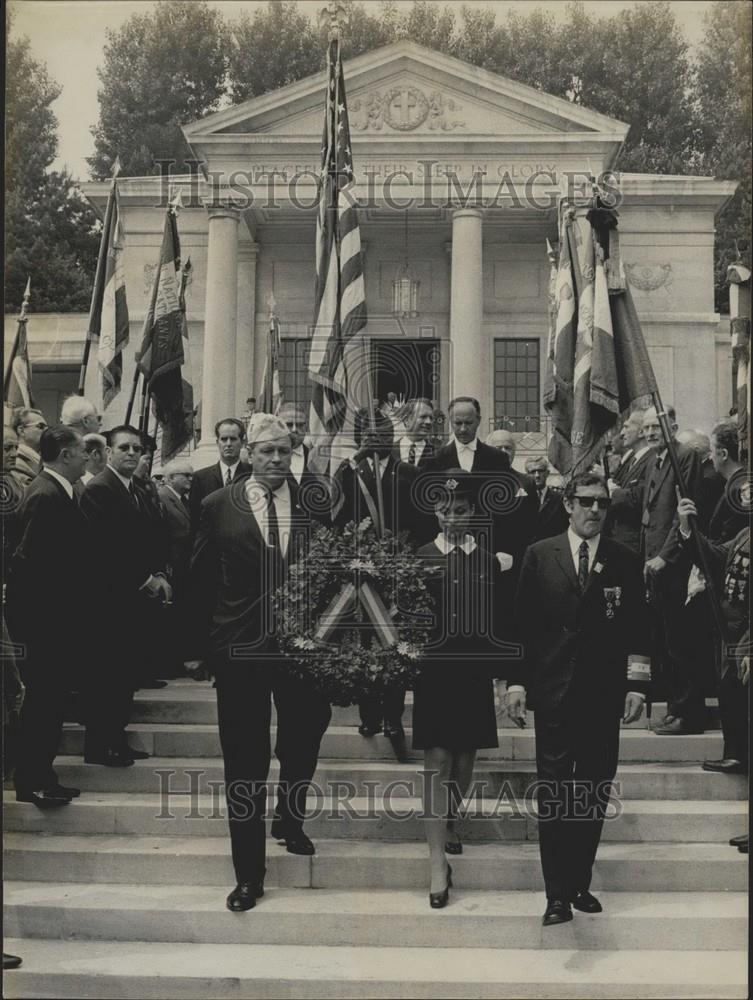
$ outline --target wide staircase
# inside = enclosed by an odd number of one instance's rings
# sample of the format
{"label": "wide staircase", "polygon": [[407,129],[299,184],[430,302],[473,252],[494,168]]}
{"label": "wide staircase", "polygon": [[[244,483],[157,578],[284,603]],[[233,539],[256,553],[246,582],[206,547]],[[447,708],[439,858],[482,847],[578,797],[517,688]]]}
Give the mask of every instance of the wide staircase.
{"label": "wide staircase", "polygon": [[[420,817],[419,753],[399,765],[386,738],[359,736],[355,709],[335,709],[323,745],[307,830],[318,846],[315,858],[292,856],[270,839],[266,896],[245,915],[227,912],[223,900],[234,883],[226,825],[214,693],[209,684],[177,679],[160,691],[138,692],[130,741],[153,756],[125,770],[83,765],[81,728],[67,725],[58,770],[62,782],[83,788],[81,799],[55,811],[41,811],[5,792],[5,950],[23,956],[23,968],[3,975],[5,997],[190,998],[417,998],[746,997],[747,991],[747,860],[726,842],[747,829],[745,778],[702,772],[699,761],[722,753],[719,729],[698,736],[660,737],[647,730],[645,721],[623,729],[618,802],[606,824],[593,882],[605,912],[549,928],[541,927],[544,899],[534,821],[524,792],[535,776],[533,732],[501,724],[499,750],[481,752],[475,776],[484,788],[461,827],[466,851],[452,860],[454,885],[447,909],[432,911],[428,902],[428,864]],[[410,704],[405,715],[410,746]]]}

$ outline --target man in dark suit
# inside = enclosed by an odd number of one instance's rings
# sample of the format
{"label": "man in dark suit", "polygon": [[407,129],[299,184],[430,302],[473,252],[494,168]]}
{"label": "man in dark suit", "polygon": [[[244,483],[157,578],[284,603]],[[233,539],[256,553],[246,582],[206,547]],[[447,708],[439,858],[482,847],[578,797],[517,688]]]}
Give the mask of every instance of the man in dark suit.
{"label": "man in dark suit", "polygon": [[[436,533],[436,519],[427,510],[423,510],[415,489],[419,473],[415,466],[396,460],[393,445],[393,425],[387,416],[375,410],[373,429],[370,415],[365,409],[356,413],[354,420],[354,438],[358,450],[353,463],[346,462],[337,470],[334,479],[339,489],[339,510],[334,523],[341,527],[352,521],[358,523],[368,516],[376,526],[380,520],[380,510],[374,464],[374,453],[378,456],[379,473],[384,511],[384,529],[397,533],[407,532],[409,542],[417,548],[429,541]],[[404,693],[403,689],[395,689],[382,695],[365,698],[359,703],[361,718],[359,732],[366,737],[372,736],[383,728],[384,734],[393,740],[398,756],[402,756]]]}
{"label": "man in dark suit", "polygon": [[698,507],[699,527],[708,534],[710,519],[724,491],[724,479],[717,471],[711,458],[711,442],[709,437],[701,431],[695,430],[687,430],[678,432],[676,438],[677,442],[698,452],[701,465],[701,480],[698,498]]}
{"label": "man in dark suit", "polygon": [[164,482],[157,490],[163,513],[163,521],[167,538],[167,560],[168,578],[173,591],[171,607],[164,609],[166,619],[164,633],[166,641],[162,656],[163,663],[170,665],[168,676],[178,676],[182,673],[187,651],[185,645],[188,625],[187,616],[188,581],[192,542],[188,497],[193,476],[192,464],[186,459],[176,458],[163,467]]}
{"label": "man in dark suit", "polygon": [[125,735],[143,655],[138,646],[155,602],[170,603],[172,592],[166,577],[166,556],[163,523],[134,481],[134,474],[144,449],[140,432],[129,425],[121,425],[108,432],[108,467],[87,483],[81,502],[81,508],[89,523],[97,564],[99,598],[96,617],[103,629],[99,644],[100,660],[93,665],[87,684],[88,700],[84,762],[124,767],[149,754],[130,747]]}
{"label": "man in dark suit", "polygon": [[26,696],[21,713],[15,781],[16,799],[43,807],[68,804],[80,791],[60,786],[53,765],[61,737],[67,695],[78,683],[72,672],[83,654],[78,625],[80,620],[82,595],[89,595],[99,584],[91,571],[88,527],[72,488],[85,469],[86,457],[83,439],[77,431],[62,425],[44,430],[39,441],[42,470],[27,488],[18,516],[19,541],[12,558],[8,580],[7,599],[10,632],[14,641],[25,646],[25,655],[20,658],[21,675],[26,686]]}
{"label": "man in dark suit", "polygon": [[215,427],[215,433],[219,454],[219,461],[213,465],[194,471],[189,498],[189,504],[192,532],[195,536],[198,526],[201,504],[206,496],[250,474],[252,466],[241,460],[241,449],[247,437],[243,421],[233,417],[220,420]]}
{"label": "man in dark suit", "polygon": [[535,712],[538,789],[539,843],[547,899],[544,926],[572,920],[571,904],[583,912],[600,913],[602,904],[589,892],[593,867],[619,754],[620,721],[631,722],[641,716],[650,677],[649,632],[640,562],[634,553],[602,535],[609,501],[603,480],[590,472],[575,476],[565,488],[565,503],[570,521],[567,533],[535,543],[526,553],[516,596],[515,637],[523,645],[523,658],[508,669],[507,707],[512,720],[524,727],[526,706]]}
{"label": "man in dark suit", "polygon": [[[645,442],[654,449],[653,461],[649,462],[641,506],[641,549],[644,562],[644,573],[655,618],[655,652],[661,670],[662,684],[667,694],[668,712],[654,730],[663,735],[679,735],[702,732],[704,727],[705,702],[702,684],[686,659],[683,641],[684,624],[683,611],[687,595],[688,569],[683,560],[676,530],[677,483],[655,408],[645,411],[643,425]],[[700,457],[697,452],[683,445],[676,445],[677,456],[689,498],[695,500],[699,497],[702,477]],[[678,431],[674,408],[667,406],[667,414],[673,434]],[[638,487],[631,490],[633,497],[638,496]]]}
{"label": "man in dark suit", "polygon": [[531,543],[560,534],[567,529],[569,519],[563,503],[563,490],[548,485],[548,480],[550,473],[549,463],[545,456],[527,458],[525,465],[526,472],[533,482],[536,491],[537,515]]}
{"label": "man in dark suit", "polygon": [[249,444],[254,473],[204,500],[192,559],[191,576],[194,661],[186,665],[194,670],[204,658],[210,658],[216,678],[219,730],[224,760],[230,837],[237,884],[226,900],[229,909],[236,912],[251,909],[262,895],[265,870],[265,817],[270,753],[271,696],[277,709],[277,752],[280,768],[276,815],[271,834],[285,841],[288,852],[312,856],[316,849],[303,830],[307,784],[314,775],[321,738],[328,726],[331,710],[322,695],[311,685],[290,676],[279,662],[272,598],[275,588],[284,581],[289,566],[305,556],[310,520],[298,503],[298,489],[289,477],[291,448],[287,426],[276,417],[268,416],[253,423]]}
{"label": "man in dark suit", "polygon": [[21,408],[14,412],[12,420],[12,427],[18,437],[18,444],[12,473],[18,484],[25,489],[40,471],[42,466],[39,450],[41,435],[48,425],[41,411],[33,408]]}
{"label": "man in dark suit", "polygon": [[423,470],[429,465],[434,453],[434,449],[431,439],[434,423],[434,410],[432,401],[427,398],[414,398],[405,403],[404,420],[406,431],[396,442],[393,451],[394,459]]}
{"label": "man in dark suit", "polygon": [[644,410],[636,409],[625,420],[618,435],[622,448],[620,462],[609,484],[611,503],[605,527],[606,534],[640,554],[641,549],[642,503],[646,480],[654,452],[654,448],[645,441],[643,430]]}
{"label": "man in dark suit", "polygon": [[513,555],[513,576],[517,578],[520,560],[526,545],[520,547],[521,541],[516,518],[505,519],[505,515],[517,507],[526,492],[512,472],[509,456],[502,450],[484,443],[476,436],[482,419],[479,401],[471,397],[460,396],[452,400],[449,406],[449,418],[453,436],[447,445],[439,449],[428,467],[430,471],[444,471],[460,468],[464,471],[473,473],[478,496],[477,515],[487,518],[487,525],[480,524],[477,539],[481,545],[495,552],[502,551]]}

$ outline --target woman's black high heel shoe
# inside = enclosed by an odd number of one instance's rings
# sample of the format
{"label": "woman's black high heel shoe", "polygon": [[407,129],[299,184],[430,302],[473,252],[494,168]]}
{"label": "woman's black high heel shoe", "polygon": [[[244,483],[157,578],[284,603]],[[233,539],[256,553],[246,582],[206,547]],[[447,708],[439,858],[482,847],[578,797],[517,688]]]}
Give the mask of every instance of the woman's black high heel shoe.
{"label": "woman's black high heel shoe", "polygon": [[448,863],[447,867],[448,871],[448,880],[445,889],[439,892],[429,894],[430,904],[431,908],[438,909],[443,908],[447,905],[449,898],[449,890],[452,885],[452,868]]}

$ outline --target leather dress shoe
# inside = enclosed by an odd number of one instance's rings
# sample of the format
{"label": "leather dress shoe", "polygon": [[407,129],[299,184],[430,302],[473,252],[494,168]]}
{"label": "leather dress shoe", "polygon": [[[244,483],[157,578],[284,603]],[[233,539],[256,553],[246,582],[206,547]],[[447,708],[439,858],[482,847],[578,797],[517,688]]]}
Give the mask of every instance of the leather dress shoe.
{"label": "leather dress shoe", "polygon": [[380,731],[381,727],[379,724],[369,723],[362,722],[358,727],[358,731],[360,735],[367,738],[375,735]]}
{"label": "leather dress shoe", "polygon": [[54,808],[70,804],[71,800],[70,797],[57,794],[55,790],[44,790],[30,791],[22,790],[16,792],[16,801],[30,803],[35,805],[40,808]]}
{"label": "leather dress shoe", "polygon": [[135,759],[120,752],[112,750],[109,750],[99,754],[84,755],[84,762],[90,764],[98,764],[111,767],[128,767],[133,765]]}
{"label": "leather dress shoe", "polygon": [[313,856],[316,852],[314,844],[304,832],[301,830],[294,833],[287,833],[284,838],[287,852],[292,854],[306,856]]}
{"label": "leather dress shoe", "polygon": [[167,681],[161,680],[147,680],[142,682],[138,685],[139,689],[155,690],[165,688],[167,685]]}
{"label": "leather dress shoe", "polygon": [[590,913],[598,913],[602,912],[602,906],[599,900],[592,894],[589,891],[585,890],[576,893],[571,900],[572,906],[581,912]]}
{"label": "leather dress shoe", "polygon": [[742,762],[733,758],[724,758],[719,760],[707,760],[702,763],[702,770],[710,772],[716,772],[728,774],[747,774],[747,766]]}
{"label": "leather dress shoe", "polygon": [[247,911],[255,907],[257,899],[263,896],[263,883],[239,882],[234,889],[228,896],[226,900],[226,907],[233,912],[242,912]]}
{"label": "leather dress shoe", "polygon": [[405,733],[402,724],[385,723],[383,729],[384,736],[390,739],[405,739]]}
{"label": "leather dress shoe", "polygon": [[747,836],[744,841],[738,844],[737,847],[738,851],[743,854],[749,854],[749,842]]}
{"label": "leather dress shoe", "polygon": [[462,855],[463,851],[463,843],[459,840],[457,841],[447,841],[444,846],[445,853],[453,856]]}
{"label": "leather dress shoe", "polygon": [[70,799],[78,798],[81,794],[81,790],[77,788],[58,784],[49,789],[50,792],[56,795]]}
{"label": "leather dress shoe", "polygon": [[22,959],[18,956],[13,955],[3,952],[3,970],[10,970],[19,968],[22,964]]}
{"label": "leather dress shoe", "polygon": [[122,751],[122,755],[130,757],[134,760],[142,760],[149,759],[151,755],[148,752],[136,749],[126,744]]}
{"label": "leather dress shoe", "polygon": [[542,920],[543,926],[549,926],[563,923],[571,921],[573,917],[571,906],[568,902],[557,899],[552,899],[547,901],[547,906]]}
{"label": "leather dress shoe", "polygon": [[655,728],[654,732],[659,735],[693,735],[702,734],[705,730],[700,726],[692,726],[680,717],[676,717],[666,724]]}
{"label": "leather dress shoe", "polygon": [[729,839],[729,845],[734,847],[738,847],[742,844],[747,844],[748,840],[748,834],[744,834]]}

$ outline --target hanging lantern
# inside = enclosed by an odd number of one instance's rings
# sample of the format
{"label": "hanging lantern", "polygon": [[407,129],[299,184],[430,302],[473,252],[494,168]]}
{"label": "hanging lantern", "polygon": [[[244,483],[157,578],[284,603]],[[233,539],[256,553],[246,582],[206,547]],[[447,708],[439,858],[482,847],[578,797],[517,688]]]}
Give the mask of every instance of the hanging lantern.
{"label": "hanging lantern", "polygon": [[418,316],[418,302],[420,283],[414,276],[410,268],[408,257],[408,222],[406,209],[405,218],[404,262],[397,272],[392,284],[392,314],[399,318],[414,318]]}

